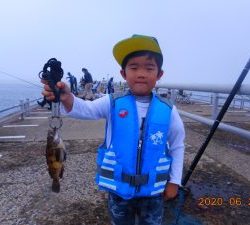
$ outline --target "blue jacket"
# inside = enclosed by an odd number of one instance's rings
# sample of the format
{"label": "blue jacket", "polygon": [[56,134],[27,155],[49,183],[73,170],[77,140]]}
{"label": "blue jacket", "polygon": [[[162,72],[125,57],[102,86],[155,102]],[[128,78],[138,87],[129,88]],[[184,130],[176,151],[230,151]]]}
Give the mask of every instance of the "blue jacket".
{"label": "blue jacket", "polygon": [[134,96],[129,93],[120,97],[111,97],[111,105],[112,131],[111,144],[107,147],[105,143],[98,148],[97,165],[97,170],[96,181],[100,188],[114,193],[125,199],[129,199],[138,197],[158,195],[164,191],[168,178],[171,162],[171,157],[167,155],[166,146],[172,106],[169,102],[152,93],[152,99],[148,109],[147,115],[143,124],[141,132],[140,131],[136,104]]}

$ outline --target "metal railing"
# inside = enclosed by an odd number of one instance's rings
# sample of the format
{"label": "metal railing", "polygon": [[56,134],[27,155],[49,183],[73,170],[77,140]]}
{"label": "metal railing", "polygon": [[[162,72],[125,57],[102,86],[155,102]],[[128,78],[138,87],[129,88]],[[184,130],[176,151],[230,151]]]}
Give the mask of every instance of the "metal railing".
{"label": "metal railing", "polygon": [[[241,109],[246,108],[250,109],[250,104],[249,106],[244,103],[250,103],[250,98],[248,96],[244,95],[236,95],[232,103],[231,104],[233,108],[239,108]],[[206,103],[211,104],[213,103],[213,97],[212,93],[206,95],[202,95],[198,93],[191,93],[193,94],[189,97],[197,101]],[[218,98],[222,100],[226,100],[226,97],[221,95],[222,94],[218,94]]]}
{"label": "metal railing", "polygon": [[[158,88],[177,89],[187,90],[194,91],[208,92],[217,93],[224,93],[229,94],[233,87],[233,85],[227,85],[209,84],[159,84],[155,87]],[[250,95],[250,84],[242,84],[242,85],[239,91],[238,90],[238,94],[243,95]]]}
{"label": "metal railing", "polygon": [[[176,97],[179,89],[183,90],[203,92],[207,92],[212,93],[210,102],[206,102],[212,105],[212,114],[210,119],[193,114],[189,113],[179,110],[180,115],[184,116],[191,119],[211,126],[219,111],[219,106],[223,103],[219,103],[219,99],[222,99],[219,93],[229,94],[233,86],[227,85],[192,85],[194,84],[189,85],[167,84],[161,84],[156,86],[156,91],[160,93],[162,88],[166,92],[171,93],[170,97],[173,103],[175,103]],[[250,140],[250,131],[246,130],[233,126],[228,125],[222,122],[218,128],[238,135],[242,137],[246,138]],[[240,100],[242,101],[239,108],[244,109],[249,108],[244,106],[246,102],[250,103],[248,96],[246,98],[242,98],[236,97],[233,101],[232,105],[235,105],[235,102]],[[250,95],[250,85],[246,84],[247,85],[242,85],[238,93],[238,94],[245,95]],[[223,96],[224,100],[227,98]],[[191,96],[193,97],[193,93]]]}
{"label": "metal railing", "polygon": [[[175,103],[177,92],[179,89],[191,91],[196,91],[213,93],[211,99],[208,103],[213,105],[212,111],[212,115],[211,119],[210,119],[193,114],[182,111],[179,111],[181,115],[200,122],[210,125],[214,122],[214,118],[215,118],[218,112],[219,105],[219,98],[221,98],[218,93],[228,94],[231,90],[233,86],[225,85],[189,85],[167,84],[161,84],[156,86],[156,91],[159,92],[162,88],[166,92],[171,90],[171,100]],[[21,116],[21,119],[24,119],[24,117],[30,115],[31,103],[41,99],[39,98],[31,101],[28,99],[24,100],[20,100],[20,104],[15,106],[0,110],[0,114],[7,111],[10,111],[16,108],[19,109],[16,113]],[[219,128],[226,131],[231,132],[245,138],[250,139],[250,133],[249,131],[222,123]],[[250,85],[242,85],[238,93],[244,95],[250,95]],[[243,99],[244,102],[239,104],[244,107],[245,103],[246,102],[250,101],[250,97],[249,99]],[[238,97],[233,100],[235,101],[242,100]],[[189,96],[193,97],[194,95]]]}
{"label": "metal railing", "polygon": [[[20,114],[21,120],[23,120],[25,116],[29,116],[30,115],[30,111],[34,106],[35,108],[36,104],[31,104],[37,101],[43,99],[41,98],[35,99],[30,101],[28,98],[25,100],[20,100],[20,103],[17,105],[0,110],[0,120],[3,121],[9,116],[12,116],[13,114],[19,116]],[[1,115],[1,114],[6,113],[7,111],[8,113],[2,116]]]}
{"label": "metal railing", "polygon": [[[213,105],[212,116],[210,118],[215,119],[217,115],[219,106],[223,105],[226,99],[225,95],[224,97],[219,94],[228,94],[231,90],[232,86],[226,85],[206,85],[208,86],[202,85],[183,85],[165,84],[167,85],[161,84],[163,85],[157,85],[157,90],[158,92],[163,89],[166,90],[166,89],[171,90],[171,100],[174,102],[179,100],[181,102],[190,102],[190,100],[207,103]],[[246,96],[250,94],[250,85],[246,84],[248,85],[243,85],[239,91],[240,92],[237,93],[242,95],[236,95],[230,106],[232,108],[236,108],[241,109],[250,110],[250,97]],[[184,100],[184,97],[179,95],[178,94],[178,90],[205,92],[209,92],[211,96],[207,95],[207,96],[197,94],[197,93],[186,94],[187,97]]]}

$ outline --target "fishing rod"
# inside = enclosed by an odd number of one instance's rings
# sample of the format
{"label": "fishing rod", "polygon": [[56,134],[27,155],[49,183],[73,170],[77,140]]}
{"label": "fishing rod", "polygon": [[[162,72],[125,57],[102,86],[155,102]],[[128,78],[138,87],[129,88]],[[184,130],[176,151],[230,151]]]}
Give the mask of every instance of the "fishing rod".
{"label": "fishing rod", "polygon": [[8,76],[13,78],[17,79],[26,83],[28,83],[37,87],[42,88],[42,86],[31,82],[26,80],[14,75],[0,70],[0,73]]}
{"label": "fishing rod", "polygon": [[175,219],[174,225],[175,224],[176,225],[179,223],[179,219],[181,212],[181,210],[185,202],[186,196],[191,191],[187,188],[185,186],[190,178],[204,152],[215,132],[220,123],[228,109],[233,99],[240,88],[242,83],[244,80],[250,68],[250,59],[249,59],[235,84],[232,89],[230,93],[220,111],[210,130],[210,131],[206,139],[200,148],[193,161],[187,173],[182,181],[182,186],[179,188],[178,199],[179,200],[176,208]]}
{"label": "fishing rod", "polygon": [[182,181],[182,185],[185,186],[193,172],[195,168],[203,154],[206,148],[214,134],[216,130],[224,116],[228,109],[234,97],[240,88],[242,83],[244,80],[250,68],[250,58],[244,68],[235,84],[232,89],[230,93],[220,111],[214,122],[206,139],[200,148],[193,161],[186,175]]}

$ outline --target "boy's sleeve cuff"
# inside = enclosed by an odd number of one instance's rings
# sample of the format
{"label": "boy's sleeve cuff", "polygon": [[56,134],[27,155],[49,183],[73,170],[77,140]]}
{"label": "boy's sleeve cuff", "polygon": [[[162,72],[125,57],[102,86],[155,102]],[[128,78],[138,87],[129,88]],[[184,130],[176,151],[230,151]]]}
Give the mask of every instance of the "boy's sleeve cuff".
{"label": "boy's sleeve cuff", "polygon": [[183,186],[181,184],[181,180],[171,179],[170,178],[169,183],[171,183],[176,184],[180,186]]}
{"label": "boy's sleeve cuff", "polygon": [[71,111],[67,112],[63,104],[61,102],[60,107],[60,113],[63,115],[67,116],[71,116],[72,114],[72,112],[76,111],[74,110],[76,101],[76,98],[73,94],[73,102]]}

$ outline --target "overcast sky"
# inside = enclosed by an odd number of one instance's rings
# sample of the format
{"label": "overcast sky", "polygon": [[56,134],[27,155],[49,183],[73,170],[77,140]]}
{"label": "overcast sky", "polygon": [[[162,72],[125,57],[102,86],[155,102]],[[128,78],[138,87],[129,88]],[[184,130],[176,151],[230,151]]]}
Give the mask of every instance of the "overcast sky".
{"label": "overcast sky", "polygon": [[[0,25],[1,29],[0,42],[0,70],[33,82],[38,82],[37,74],[49,58],[55,57],[61,61],[65,73],[70,72],[79,79],[83,75],[80,68],[85,67],[92,73],[94,79],[100,80],[104,77],[113,76],[115,81],[121,80],[119,73],[120,68],[114,59],[112,53],[112,48],[117,42],[134,34],[141,34],[155,36],[158,40],[164,55],[164,63],[163,68],[165,74],[160,83],[172,83],[233,84],[236,80],[250,56],[250,0],[155,0],[88,0],[0,0]],[[0,82],[16,81],[0,72]],[[250,85],[250,73],[244,83]]]}

